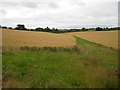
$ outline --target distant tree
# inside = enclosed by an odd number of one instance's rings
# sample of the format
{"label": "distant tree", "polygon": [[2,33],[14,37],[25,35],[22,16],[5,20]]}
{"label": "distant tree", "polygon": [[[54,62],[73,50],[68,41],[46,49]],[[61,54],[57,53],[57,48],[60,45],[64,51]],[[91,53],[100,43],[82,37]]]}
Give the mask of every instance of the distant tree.
{"label": "distant tree", "polygon": [[106,27],[107,30],[110,28]]}
{"label": "distant tree", "polygon": [[2,26],[3,29],[7,29],[7,27],[6,26]]}
{"label": "distant tree", "polygon": [[51,30],[51,32],[55,33],[59,33],[59,30],[58,29],[53,27]]}
{"label": "distant tree", "polygon": [[53,27],[52,30],[53,31],[57,30]]}
{"label": "distant tree", "polygon": [[68,32],[75,32],[79,30],[77,29],[71,29],[67,30],[64,31]]}
{"label": "distant tree", "polygon": [[47,27],[43,30],[46,32],[51,32],[51,29],[48,27]]}
{"label": "distant tree", "polygon": [[36,31],[43,31],[45,29],[39,27],[34,30]]}
{"label": "distant tree", "polygon": [[29,29],[29,31],[35,31],[35,29]]}
{"label": "distant tree", "polygon": [[97,26],[96,31],[102,31],[103,29],[99,27],[98,28]]}
{"label": "distant tree", "polygon": [[51,30],[51,32],[56,32],[58,30],[53,27]]}
{"label": "distant tree", "polygon": [[120,30],[120,27],[117,27],[117,30]]}
{"label": "distant tree", "polygon": [[84,28],[80,29],[83,31],[86,31],[86,29]]}
{"label": "distant tree", "polygon": [[96,29],[94,28],[88,28],[88,31],[92,31]]}
{"label": "distant tree", "polygon": [[81,30],[83,31],[87,31],[90,30],[83,27]]}
{"label": "distant tree", "polygon": [[111,29],[113,30],[120,30],[120,27],[115,27],[113,28]]}
{"label": "distant tree", "polygon": [[60,31],[56,28],[55,31],[56,32]]}
{"label": "distant tree", "polygon": [[105,30],[103,31],[108,31],[110,29],[107,27],[103,29]]}
{"label": "distant tree", "polygon": [[8,27],[8,29],[14,29],[12,27]]}
{"label": "distant tree", "polygon": [[26,30],[25,25],[20,24],[19,23],[15,29],[20,30]]}

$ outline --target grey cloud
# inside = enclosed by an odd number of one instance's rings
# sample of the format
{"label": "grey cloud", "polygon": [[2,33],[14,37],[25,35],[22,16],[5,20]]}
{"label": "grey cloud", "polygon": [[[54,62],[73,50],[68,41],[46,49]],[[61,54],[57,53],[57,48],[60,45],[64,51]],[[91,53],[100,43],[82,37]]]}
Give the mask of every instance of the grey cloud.
{"label": "grey cloud", "polygon": [[60,6],[56,3],[50,2],[52,3],[48,3],[48,6],[52,8],[58,8]]}
{"label": "grey cloud", "polygon": [[4,9],[0,9],[0,16],[3,16],[7,14],[7,11]]}
{"label": "grey cloud", "polygon": [[68,0],[68,3],[72,6],[76,6],[81,7],[86,6],[86,3],[82,0]]}
{"label": "grey cloud", "polygon": [[106,2],[102,3],[97,3],[93,4],[94,7],[91,6],[86,8],[84,11],[84,15],[87,16],[89,16],[95,18],[104,18],[104,19],[109,17],[113,18],[111,17],[117,17],[117,13],[118,9],[117,11],[118,6],[117,8],[117,3],[111,2]]}
{"label": "grey cloud", "polygon": [[79,6],[85,6],[86,4],[86,3],[80,0],[74,0],[73,3],[74,4],[78,5]]}
{"label": "grey cloud", "polygon": [[19,3],[15,2],[0,2],[0,6],[7,7],[13,7],[18,6]]}
{"label": "grey cloud", "polygon": [[84,6],[87,5],[83,2],[76,3],[80,6]]}
{"label": "grey cloud", "polygon": [[23,6],[29,8],[37,8],[38,6],[38,4],[33,2],[24,2],[20,4]]}
{"label": "grey cloud", "polygon": [[0,2],[0,5],[4,7],[9,7],[7,8],[12,7],[12,8],[15,7],[22,7],[33,8],[37,8],[38,6],[37,2]]}

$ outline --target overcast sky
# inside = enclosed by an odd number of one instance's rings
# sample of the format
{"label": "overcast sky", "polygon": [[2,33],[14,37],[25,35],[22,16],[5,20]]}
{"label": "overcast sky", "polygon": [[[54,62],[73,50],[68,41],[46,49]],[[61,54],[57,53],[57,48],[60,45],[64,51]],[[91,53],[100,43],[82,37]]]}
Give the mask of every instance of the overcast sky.
{"label": "overcast sky", "polygon": [[97,26],[106,27],[112,27],[117,26],[118,22],[118,1],[120,0],[30,0],[7,0],[1,0],[0,3],[0,24],[3,25],[15,27],[18,24],[26,24],[24,25],[28,28],[43,27],[43,28],[49,26],[47,27],[53,28],[51,27],[60,28],[73,28],[92,27],[99,27]]}

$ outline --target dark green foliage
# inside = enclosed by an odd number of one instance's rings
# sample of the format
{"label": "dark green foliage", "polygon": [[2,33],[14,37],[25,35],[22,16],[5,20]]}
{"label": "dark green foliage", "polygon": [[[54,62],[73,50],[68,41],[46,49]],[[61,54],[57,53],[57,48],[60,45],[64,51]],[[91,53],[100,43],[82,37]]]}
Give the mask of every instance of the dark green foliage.
{"label": "dark green foliage", "polygon": [[8,29],[14,29],[12,27],[8,27]]}
{"label": "dark green foliage", "polygon": [[29,31],[35,31],[35,29],[26,29]]}
{"label": "dark green foliage", "polygon": [[[61,33],[74,32],[87,31],[105,31],[116,30],[120,30],[120,27],[116,27],[110,28],[106,27],[102,28],[101,27],[93,28],[84,28],[84,27],[80,29],[58,29],[53,27],[51,30],[49,27],[43,28],[39,27],[34,29],[28,29],[24,27],[26,26],[22,24],[18,24],[17,27],[14,28],[17,30],[21,30],[34,31],[40,31],[44,32],[57,33],[57,34]],[[0,26],[1,28],[6,29],[8,28],[5,26]],[[12,27],[9,27],[9,29],[12,29]]]}
{"label": "dark green foliage", "polygon": [[5,26],[3,26],[0,28],[7,29],[7,27]]}
{"label": "dark green foliage", "polygon": [[81,31],[88,31],[88,29],[84,28],[82,28]]}
{"label": "dark green foliage", "polygon": [[44,31],[44,29],[39,27],[34,30],[36,31]]}
{"label": "dark green foliage", "polygon": [[46,32],[51,32],[51,29],[48,27],[47,27],[43,30]]}
{"label": "dark green foliage", "polygon": [[21,30],[26,30],[25,25],[21,24],[18,24],[16,28],[14,29]]}
{"label": "dark green foliage", "polygon": [[71,48],[57,47],[33,47],[23,46],[25,47],[21,47],[20,50],[27,51],[45,51],[43,50],[54,52],[61,52],[59,51],[64,52],[74,52],[79,53],[79,48],[76,46],[74,46]]}
{"label": "dark green foliage", "polygon": [[97,26],[96,31],[102,31],[103,29],[99,27],[98,28]]}

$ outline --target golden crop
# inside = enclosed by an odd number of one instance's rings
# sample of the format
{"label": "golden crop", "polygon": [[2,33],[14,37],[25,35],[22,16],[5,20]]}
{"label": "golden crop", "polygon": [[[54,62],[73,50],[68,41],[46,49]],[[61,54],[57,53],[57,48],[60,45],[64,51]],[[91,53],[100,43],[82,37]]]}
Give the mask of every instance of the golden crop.
{"label": "golden crop", "polygon": [[103,45],[103,46],[110,47],[117,49],[118,49],[118,31],[102,31],[96,32],[96,31],[80,32],[76,32],[64,34],[65,33],[61,34],[56,34],[44,32],[40,32],[26,31],[10,30],[1,30],[2,32],[2,47],[5,48],[15,48],[17,49],[24,46],[35,47],[68,47],[68,48],[73,46],[76,45],[76,41],[74,37],[73,36],[73,35],[84,39],[89,41],[92,42]]}
{"label": "golden crop", "polygon": [[35,47],[71,47],[75,45],[76,45],[76,41],[74,37],[72,35],[60,34],[56,34],[44,32],[40,32],[26,31],[10,30],[2,30],[2,44],[3,48],[16,48],[16,49],[24,46]]}
{"label": "golden crop", "polygon": [[103,46],[110,47],[117,49],[118,49],[118,31],[97,31],[99,32],[95,31],[90,31],[86,32],[79,32],[69,33],[69,35],[74,35],[78,37],[82,38],[91,42],[92,42],[103,45]]}

